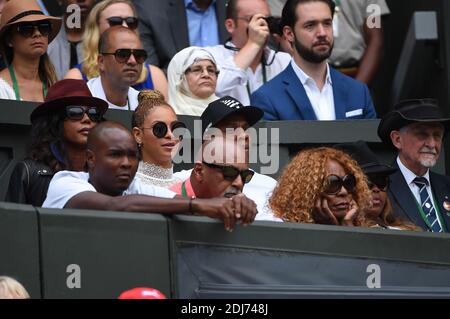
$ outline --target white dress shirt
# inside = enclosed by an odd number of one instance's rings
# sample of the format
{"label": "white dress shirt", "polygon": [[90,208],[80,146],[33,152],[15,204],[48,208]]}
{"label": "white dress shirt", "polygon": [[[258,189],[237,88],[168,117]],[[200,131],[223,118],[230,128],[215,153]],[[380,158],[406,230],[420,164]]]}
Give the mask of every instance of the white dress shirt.
{"label": "white dress shirt", "polygon": [[[397,158],[397,163],[402,174],[405,179],[406,182],[415,198],[417,202],[417,203],[421,204],[420,192],[420,188],[414,183],[414,179],[417,177],[423,177],[428,181],[428,185],[426,188],[428,194],[432,200],[433,206],[435,206],[435,202],[434,197],[432,193],[431,184],[429,173],[429,169],[423,176],[418,176],[413,172],[406,167],[402,162],[398,156]],[[438,218],[438,221],[442,229],[443,226],[441,222],[440,218]]]}
{"label": "white dress shirt", "polygon": [[335,108],[334,101],[334,97],[329,65],[327,63],[327,73],[324,87],[320,90],[317,85],[315,81],[309,76],[292,60],[291,63],[295,73],[299,79],[303,86],[318,120],[336,120]]}
{"label": "white dress shirt", "polygon": [[129,89],[127,99],[127,105],[123,106],[119,106],[114,104],[107,100],[101,81],[101,77],[96,77],[91,79],[86,83],[93,96],[105,100],[108,104],[110,109],[129,110],[133,111],[137,108],[138,104],[138,97],[139,91],[138,91],[131,87]]}
{"label": "white dress shirt", "polygon": [[[263,77],[263,69],[260,63],[254,73],[250,67],[244,70],[235,65],[234,57],[238,52],[226,48],[223,44],[211,47],[205,47],[214,57],[217,63],[217,66],[220,71],[216,89],[216,95],[220,97],[228,95],[234,97],[246,106],[250,104],[250,97],[247,90],[247,82],[251,93],[255,91],[264,84]],[[267,81],[272,79],[287,67],[292,58],[289,54],[282,52],[275,53],[272,49],[265,48],[266,63],[273,63],[265,67]],[[231,42],[227,42],[226,46],[235,47]]]}

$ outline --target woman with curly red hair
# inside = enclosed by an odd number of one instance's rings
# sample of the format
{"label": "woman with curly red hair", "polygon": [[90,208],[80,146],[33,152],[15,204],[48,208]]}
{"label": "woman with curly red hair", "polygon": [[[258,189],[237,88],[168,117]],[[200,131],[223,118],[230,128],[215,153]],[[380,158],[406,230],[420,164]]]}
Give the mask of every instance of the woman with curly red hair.
{"label": "woman with curly red hair", "polygon": [[320,147],[302,151],[288,164],[279,180],[278,184],[269,200],[269,205],[275,216],[286,222],[311,223],[350,226],[368,226],[362,213],[369,205],[371,196],[364,174],[356,162],[348,155],[342,151],[327,147]]}

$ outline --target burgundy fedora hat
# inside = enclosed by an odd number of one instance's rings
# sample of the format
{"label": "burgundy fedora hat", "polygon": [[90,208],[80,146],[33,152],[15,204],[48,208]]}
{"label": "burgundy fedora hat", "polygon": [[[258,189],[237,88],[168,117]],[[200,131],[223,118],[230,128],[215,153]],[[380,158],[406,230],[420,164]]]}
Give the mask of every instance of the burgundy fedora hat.
{"label": "burgundy fedora hat", "polygon": [[108,103],[100,98],[93,97],[87,85],[83,80],[69,79],[65,79],[55,83],[50,88],[44,102],[34,109],[30,116],[30,120],[32,123],[39,117],[46,116],[59,111],[67,106],[75,105],[78,106],[82,106],[97,107],[103,116],[108,108]]}

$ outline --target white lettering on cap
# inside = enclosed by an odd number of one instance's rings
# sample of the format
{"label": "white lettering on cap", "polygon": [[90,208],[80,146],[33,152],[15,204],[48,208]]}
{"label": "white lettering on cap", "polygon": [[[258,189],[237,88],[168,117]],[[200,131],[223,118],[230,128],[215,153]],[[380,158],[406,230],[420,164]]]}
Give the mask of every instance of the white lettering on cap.
{"label": "white lettering on cap", "polygon": [[223,104],[231,108],[235,108],[239,109],[240,108],[239,104],[241,104],[237,101],[233,100],[221,100],[223,101],[219,101]]}

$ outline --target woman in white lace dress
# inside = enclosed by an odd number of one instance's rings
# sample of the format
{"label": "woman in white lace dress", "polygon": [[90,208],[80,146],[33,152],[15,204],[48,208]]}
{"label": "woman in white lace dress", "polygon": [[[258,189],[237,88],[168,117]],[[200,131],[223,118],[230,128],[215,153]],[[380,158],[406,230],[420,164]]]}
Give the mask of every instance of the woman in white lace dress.
{"label": "woman in white lace dress", "polygon": [[138,145],[141,158],[136,176],[140,178],[144,183],[167,188],[182,180],[173,176],[173,170],[172,155],[176,153],[180,139],[180,134],[185,128],[184,123],[180,122],[171,106],[165,102],[164,97],[159,91],[145,90],[140,92],[138,99],[139,104],[132,116],[132,120],[133,134]]}

